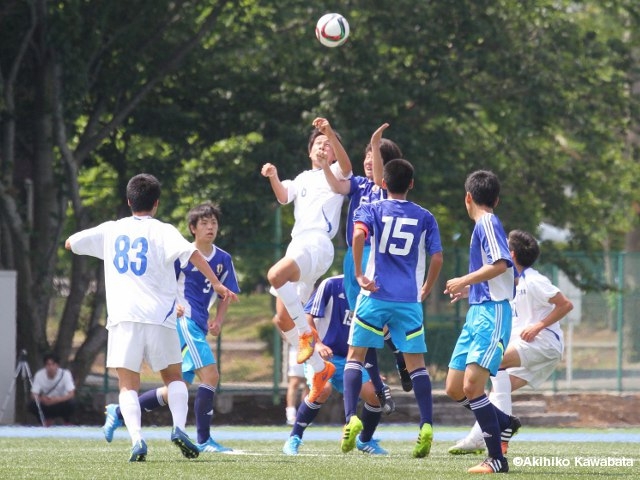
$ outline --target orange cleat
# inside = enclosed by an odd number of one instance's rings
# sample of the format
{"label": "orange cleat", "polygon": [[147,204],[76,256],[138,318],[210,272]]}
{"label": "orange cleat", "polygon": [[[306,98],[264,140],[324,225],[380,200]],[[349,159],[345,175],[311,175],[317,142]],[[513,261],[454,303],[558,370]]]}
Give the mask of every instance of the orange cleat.
{"label": "orange cleat", "polygon": [[325,361],[325,368],[321,371],[314,374],[311,387],[309,392],[308,397],[309,402],[315,402],[319,396],[322,392],[328,380],[332,377],[335,372],[335,367],[332,363]]}
{"label": "orange cleat", "polygon": [[310,358],[314,351],[314,336],[312,331],[303,333],[299,336],[299,340],[297,358],[297,363],[301,364]]}
{"label": "orange cleat", "polygon": [[483,462],[476,466],[468,469],[468,473],[484,474],[501,473],[507,473],[509,470],[508,464],[506,458],[498,459],[487,457]]}

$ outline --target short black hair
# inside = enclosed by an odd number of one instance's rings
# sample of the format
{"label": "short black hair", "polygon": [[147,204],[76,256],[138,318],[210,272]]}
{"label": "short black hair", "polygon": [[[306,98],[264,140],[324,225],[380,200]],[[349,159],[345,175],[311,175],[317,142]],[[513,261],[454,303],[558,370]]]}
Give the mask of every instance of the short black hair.
{"label": "short black hair", "polygon": [[129,201],[132,212],[144,212],[151,211],[158,200],[160,196],[160,183],[156,177],[150,174],[142,173],[131,178],[128,183],[126,188],[127,200]]}
{"label": "short black hair", "polygon": [[[308,153],[310,153],[315,140],[318,136],[324,135],[326,135],[319,130],[320,129],[315,128],[314,129],[311,133],[308,140]],[[343,144],[341,135],[336,131],[334,129],[334,132],[337,138],[342,145],[342,142]]]}
{"label": "short black hair", "polygon": [[388,192],[396,194],[405,193],[408,191],[414,176],[414,169],[411,163],[404,159],[397,158],[391,160],[384,165],[383,176]]}
{"label": "short black hair", "polygon": [[[393,159],[402,158],[404,157],[400,148],[396,143],[391,140],[384,138],[382,138],[380,142],[380,151],[382,159],[384,165]],[[365,149],[365,157],[372,149],[370,142]]]}
{"label": "short black hair", "polygon": [[522,230],[513,230],[509,233],[508,240],[509,250],[514,252],[515,259],[518,264],[526,268],[532,266],[538,258],[540,254],[540,248],[538,243],[534,236],[530,233]]}
{"label": "short black hair", "polygon": [[47,362],[52,361],[57,364],[59,365],[60,364],[60,360],[58,355],[52,352],[48,353],[43,356],[43,364],[47,365]]}
{"label": "short black hair", "polygon": [[194,207],[188,212],[187,217],[190,233],[194,236],[192,229],[191,231],[191,227],[195,228],[199,220],[203,218],[215,218],[220,224],[221,215],[221,211],[219,206],[210,202],[205,202]]}
{"label": "short black hair", "polygon": [[477,205],[485,206],[493,209],[497,204],[500,192],[500,182],[496,174],[490,171],[484,170],[479,170],[470,174],[465,181],[465,190],[470,193],[473,200]]}

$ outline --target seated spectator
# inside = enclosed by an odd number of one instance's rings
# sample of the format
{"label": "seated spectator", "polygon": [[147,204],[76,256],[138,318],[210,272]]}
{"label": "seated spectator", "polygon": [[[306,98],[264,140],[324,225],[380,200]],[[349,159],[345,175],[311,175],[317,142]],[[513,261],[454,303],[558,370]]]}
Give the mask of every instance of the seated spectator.
{"label": "seated spectator", "polygon": [[39,418],[38,407],[35,400],[38,400],[44,416],[44,426],[48,427],[53,425],[55,418],[61,417],[65,425],[70,423],[70,417],[74,412],[76,407],[75,394],[75,385],[70,371],[60,367],[58,355],[51,353],[44,356],[44,368],[37,371],[34,377],[31,391],[32,399],[29,404],[29,411]]}

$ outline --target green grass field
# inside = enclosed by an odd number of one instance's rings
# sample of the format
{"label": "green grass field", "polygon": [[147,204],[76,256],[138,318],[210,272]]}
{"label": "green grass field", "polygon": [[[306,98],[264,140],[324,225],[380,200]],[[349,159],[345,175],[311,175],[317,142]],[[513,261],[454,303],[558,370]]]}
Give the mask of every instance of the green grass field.
{"label": "green grass field", "polygon": [[[64,431],[53,437],[15,438],[4,432],[0,438],[0,452],[1,478],[12,479],[179,479],[312,479],[317,480],[340,479],[456,479],[473,477],[465,471],[482,460],[482,456],[453,456],[448,454],[449,441],[434,441],[430,456],[424,459],[411,458],[413,442],[388,440],[381,443],[391,453],[387,457],[372,457],[356,451],[343,455],[339,449],[340,428],[336,427],[311,427],[307,432],[320,431],[326,438],[335,435],[336,441],[308,439],[301,448],[299,456],[291,457],[281,454],[282,440],[251,440],[252,436],[264,432],[285,438],[288,430],[283,427],[233,427],[234,437],[224,441],[225,445],[245,452],[237,455],[203,454],[196,460],[184,459],[168,439],[168,428],[145,428],[149,452],[146,463],[128,463],[129,442],[121,436],[109,444],[96,435],[97,426],[91,438],[64,438]],[[553,436],[561,437],[568,432],[584,432],[585,437],[599,434],[592,430],[527,428],[528,433],[551,441],[513,441],[508,457],[510,462],[509,478],[538,479],[640,478],[640,429],[618,430],[631,437],[631,441],[596,442],[592,441],[555,442]],[[413,432],[416,427],[392,427],[399,433]]]}

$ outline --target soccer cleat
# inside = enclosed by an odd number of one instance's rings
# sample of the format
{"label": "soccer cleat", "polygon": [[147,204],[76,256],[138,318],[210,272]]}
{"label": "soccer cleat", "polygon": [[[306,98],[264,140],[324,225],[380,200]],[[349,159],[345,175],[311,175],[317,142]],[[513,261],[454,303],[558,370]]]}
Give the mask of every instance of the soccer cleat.
{"label": "soccer cleat", "polygon": [[204,453],[204,452],[209,453],[222,453],[233,452],[233,449],[229,448],[230,447],[225,447],[218,443],[210,437],[207,441],[201,444],[197,444],[197,449],[198,447],[199,452]]}
{"label": "soccer cleat", "polygon": [[383,383],[383,390],[375,392],[378,399],[383,412],[388,415],[394,412],[396,408],[395,403],[391,395],[389,386]]}
{"label": "soccer cleat", "polygon": [[397,370],[400,377],[402,387],[405,392],[410,392],[413,388],[413,384],[406,366],[405,366],[401,368],[397,367]]}
{"label": "soccer cleat", "polygon": [[508,450],[509,442],[515,434],[516,435],[521,427],[521,422],[518,417],[514,416],[510,416],[510,425],[505,429],[501,431],[501,448],[504,456]]}
{"label": "soccer cleat", "polygon": [[460,440],[453,446],[448,449],[448,453],[455,455],[477,454],[482,454],[485,452],[486,446],[484,439],[475,439],[468,435],[468,436]]}
{"label": "soccer cleat", "polygon": [[494,459],[488,456],[483,462],[476,466],[468,469],[468,473],[490,474],[495,473],[507,473],[509,470],[507,459],[503,457],[502,459]]}
{"label": "soccer cleat", "polygon": [[123,422],[117,415],[117,404],[108,404],[105,409],[105,422],[103,428],[104,436],[107,442],[111,442],[113,438],[115,430],[119,427],[123,426]]}
{"label": "soccer cleat", "polygon": [[341,449],[343,453],[347,453],[352,450],[356,445],[356,439],[358,435],[363,429],[363,425],[360,419],[354,414],[350,419],[348,423],[344,425],[343,430],[343,435],[341,443]]}
{"label": "soccer cleat", "polygon": [[172,431],[171,437],[171,441],[180,449],[183,456],[190,459],[197,458],[200,452],[198,448],[190,439],[187,434],[178,427],[174,427]]}
{"label": "soccer cleat", "polygon": [[143,439],[137,441],[131,450],[131,454],[129,460],[131,462],[143,462],[146,460],[147,450],[147,445]]}
{"label": "soccer cleat", "polygon": [[302,439],[298,435],[294,435],[289,437],[282,448],[282,452],[286,455],[297,455],[299,448],[303,443]]}
{"label": "soccer cleat", "polygon": [[308,398],[309,402],[315,402],[318,398],[322,392],[328,380],[332,377],[335,372],[335,367],[332,363],[325,361],[325,368],[321,371],[314,374],[312,381],[311,387],[309,391]]}
{"label": "soccer cleat", "polygon": [[432,425],[428,423],[424,423],[421,428],[416,444],[413,450],[413,458],[422,458],[427,456],[430,451],[433,438],[433,432]]}
{"label": "soccer cleat", "polygon": [[299,338],[297,358],[297,363],[301,364],[310,358],[314,351],[314,336],[312,331],[300,334]]}
{"label": "soccer cleat", "polygon": [[388,451],[379,446],[378,440],[372,439],[367,442],[361,442],[359,434],[356,440],[356,446],[359,451],[373,455],[388,455]]}

